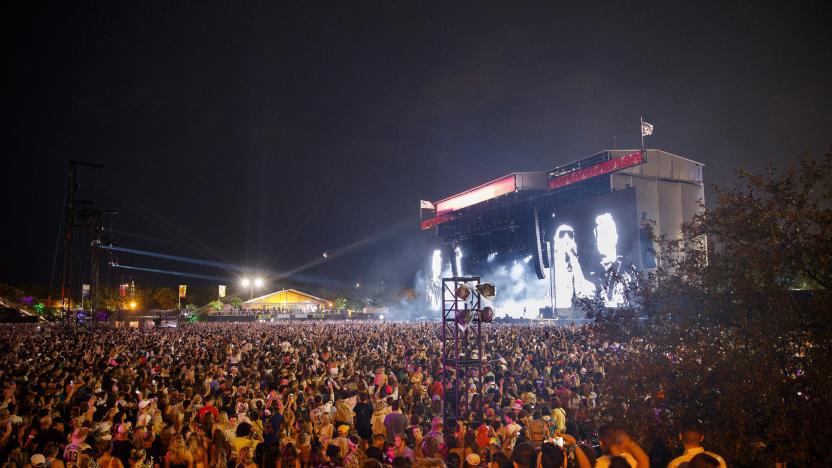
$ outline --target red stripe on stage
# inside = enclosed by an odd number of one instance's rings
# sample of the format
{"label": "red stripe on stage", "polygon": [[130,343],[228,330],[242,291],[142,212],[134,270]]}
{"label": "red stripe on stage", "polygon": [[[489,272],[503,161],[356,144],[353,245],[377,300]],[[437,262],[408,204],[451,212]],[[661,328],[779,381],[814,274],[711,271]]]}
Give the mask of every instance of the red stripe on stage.
{"label": "red stripe on stage", "polygon": [[644,158],[642,152],[638,151],[591,166],[577,170],[572,172],[552,179],[548,181],[548,189],[553,190],[559,188],[602,175],[626,168],[638,165],[644,163]]}

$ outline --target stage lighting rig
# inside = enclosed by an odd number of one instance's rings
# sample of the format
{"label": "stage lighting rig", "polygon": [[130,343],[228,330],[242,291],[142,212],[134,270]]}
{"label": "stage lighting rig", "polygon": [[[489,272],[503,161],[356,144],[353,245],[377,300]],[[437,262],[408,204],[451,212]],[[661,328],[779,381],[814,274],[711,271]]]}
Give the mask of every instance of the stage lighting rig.
{"label": "stage lighting rig", "polygon": [[481,283],[479,277],[468,277],[454,276],[449,278],[442,278],[442,326],[441,330],[443,371],[442,376],[443,387],[447,389],[444,397],[443,413],[447,421],[455,420],[463,415],[464,405],[461,400],[466,385],[471,381],[479,380],[481,386],[484,373],[484,346],[486,329],[481,324],[493,322],[495,311],[491,306],[487,306],[482,302],[495,298],[496,288],[493,283]]}
{"label": "stage lighting rig", "polygon": [[459,300],[467,301],[471,293],[471,287],[466,283],[462,283],[456,288],[455,295]]}
{"label": "stage lighting rig", "polygon": [[473,319],[474,315],[474,311],[467,306],[465,303],[464,308],[455,310],[455,319],[458,324],[462,325],[466,325],[470,324]]}
{"label": "stage lighting rig", "polygon": [[487,306],[481,309],[479,314],[479,318],[480,322],[486,323],[490,323],[493,321],[495,313],[493,307]]}

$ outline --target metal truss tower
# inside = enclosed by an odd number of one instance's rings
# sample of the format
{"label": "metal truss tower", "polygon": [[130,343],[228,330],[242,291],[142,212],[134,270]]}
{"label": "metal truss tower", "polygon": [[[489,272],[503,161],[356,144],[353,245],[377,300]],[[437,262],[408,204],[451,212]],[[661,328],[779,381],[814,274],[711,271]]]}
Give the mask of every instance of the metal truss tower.
{"label": "metal truss tower", "polygon": [[484,360],[483,347],[484,335],[480,314],[482,306],[482,298],[478,288],[480,281],[480,277],[463,277],[456,276],[442,279],[442,379],[444,394],[443,414],[447,427],[466,413],[468,408],[466,387],[471,383],[477,384],[477,389],[482,387]]}

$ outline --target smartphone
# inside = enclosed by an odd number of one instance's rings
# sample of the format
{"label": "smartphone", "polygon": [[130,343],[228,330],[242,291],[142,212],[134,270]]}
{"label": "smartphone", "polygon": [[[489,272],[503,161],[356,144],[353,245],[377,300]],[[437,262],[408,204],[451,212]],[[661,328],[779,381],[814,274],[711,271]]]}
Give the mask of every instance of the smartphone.
{"label": "smartphone", "polygon": [[559,446],[562,447],[564,446],[564,441],[563,437],[555,437],[554,439],[554,443]]}

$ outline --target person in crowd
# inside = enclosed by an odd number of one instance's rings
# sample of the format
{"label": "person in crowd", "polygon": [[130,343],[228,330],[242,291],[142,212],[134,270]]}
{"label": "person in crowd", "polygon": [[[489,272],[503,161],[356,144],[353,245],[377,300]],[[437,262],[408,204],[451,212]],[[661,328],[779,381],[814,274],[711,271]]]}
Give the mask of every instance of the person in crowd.
{"label": "person in crowd", "polygon": [[649,459],[647,455],[644,451],[635,441],[631,439],[622,425],[613,423],[602,426],[599,430],[599,441],[604,454],[596,460],[595,468],[608,468],[613,462],[620,463],[621,459],[625,460],[628,465],[632,468],[649,468]]}
{"label": "person in crowd", "polygon": [[365,453],[367,458],[375,459],[383,463],[384,459],[385,439],[384,435],[380,434],[373,435],[373,441],[371,446],[366,449]]}
{"label": "person in crowd", "polygon": [[98,444],[98,451],[102,455],[97,459],[97,463],[100,468],[125,468],[121,461],[112,453],[113,445],[111,440],[101,440]]}
{"label": "person in crowd", "polygon": [[[704,430],[701,424],[697,422],[691,422],[684,425],[679,435],[679,439],[684,448],[684,453],[680,456],[674,459],[668,464],[668,468],[675,468],[684,467],[687,462],[689,467],[692,459],[698,455],[703,454],[712,459],[717,461],[719,468],[726,468],[726,464],[720,455],[707,451],[703,448],[704,436]],[[703,463],[707,463],[707,459],[703,458]]]}
{"label": "person in crowd", "polygon": [[408,447],[407,441],[407,437],[404,433],[400,433],[395,435],[394,439],[395,457],[404,457],[412,461],[416,460],[415,459],[415,452],[412,448]]}
{"label": "person in crowd", "polygon": [[384,421],[385,435],[387,443],[393,443],[395,435],[403,433],[409,422],[407,417],[402,412],[400,408],[401,404],[399,400],[395,400],[392,404],[390,413],[386,415]]}
{"label": "person in crowd", "polygon": [[[548,441],[557,436],[568,442],[569,466],[646,466],[647,458],[621,426],[601,428],[599,436],[604,455],[597,460],[587,446],[599,431],[589,414],[603,399],[604,368],[621,353],[594,339],[592,327],[526,327],[493,324],[482,352],[488,355],[483,373],[465,381],[460,389],[463,417],[444,420],[446,399],[455,394],[454,387],[443,385],[442,348],[433,324],[304,321],[273,325],[262,323],[195,323],[170,329],[136,330],[102,327],[94,331],[51,324],[0,326],[0,430],[0,464],[7,466],[41,465],[45,468],[78,468],[106,464],[108,468],[217,468],[345,466],[349,468],[384,463],[400,466],[523,466],[559,464],[562,451]],[[673,467],[695,462],[704,465],[720,458],[704,451],[701,428],[684,428],[680,435],[686,454]]]}

